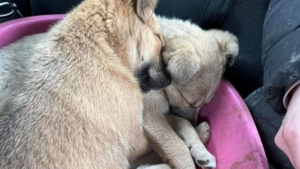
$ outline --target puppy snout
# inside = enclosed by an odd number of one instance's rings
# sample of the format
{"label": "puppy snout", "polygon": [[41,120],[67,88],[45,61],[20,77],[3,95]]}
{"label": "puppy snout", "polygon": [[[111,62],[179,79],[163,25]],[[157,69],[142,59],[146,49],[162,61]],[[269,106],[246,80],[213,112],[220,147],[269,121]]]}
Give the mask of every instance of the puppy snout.
{"label": "puppy snout", "polygon": [[142,92],[147,92],[151,90],[158,90],[167,87],[171,82],[171,77],[169,73],[160,65],[155,65],[150,63],[144,65],[137,71],[135,75],[139,81],[140,86],[142,90]]}
{"label": "puppy snout", "polygon": [[169,73],[168,73],[164,67],[156,68],[158,67],[153,67],[151,68],[149,73],[152,80],[152,83],[155,87],[155,89],[159,89],[164,88],[171,84],[171,77]]}
{"label": "puppy snout", "polygon": [[196,125],[197,119],[196,117],[195,119],[196,112],[192,111],[185,110],[179,107],[175,106],[169,106],[169,113],[176,116],[187,119],[192,125]]}

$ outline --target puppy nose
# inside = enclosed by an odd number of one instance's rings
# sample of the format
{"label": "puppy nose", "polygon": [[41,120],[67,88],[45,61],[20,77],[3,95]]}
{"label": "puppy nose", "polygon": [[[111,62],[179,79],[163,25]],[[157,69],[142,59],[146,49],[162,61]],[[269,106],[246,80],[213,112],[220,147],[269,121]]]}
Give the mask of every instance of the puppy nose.
{"label": "puppy nose", "polygon": [[172,80],[171,79],[169,75],[164,72],[163,78],[162,76],[161,78],[161,82],[160,80],[161,84],[161,86],[160,84],[161,88],[164,88],[170,85]]}

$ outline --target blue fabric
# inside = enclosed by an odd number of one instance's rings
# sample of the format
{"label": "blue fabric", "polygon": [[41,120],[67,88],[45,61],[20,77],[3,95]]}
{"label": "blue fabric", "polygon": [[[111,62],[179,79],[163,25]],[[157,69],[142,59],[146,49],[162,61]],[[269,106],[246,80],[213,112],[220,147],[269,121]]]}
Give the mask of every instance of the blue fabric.
{"label": "blue fabric", "polygon": [[264,67],[264,88],[265,86],[264,94],[267,101],[274,110],[279,113],[285,113],[285,109],[282,102],[285,91],[300,79],[300,16],[300,0],[291,0],[287,1],[277,0],[272,0],[270,3],[268,12],[267,13],[264,25],[262,45],[263,52],[262,63]]}

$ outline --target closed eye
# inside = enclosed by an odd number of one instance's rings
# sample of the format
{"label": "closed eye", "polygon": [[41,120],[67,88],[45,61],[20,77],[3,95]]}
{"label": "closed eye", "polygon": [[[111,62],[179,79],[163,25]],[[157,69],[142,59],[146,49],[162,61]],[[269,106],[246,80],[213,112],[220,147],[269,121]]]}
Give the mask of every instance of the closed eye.
{"label": "closed eye", "polygon": [[159,33],[154,33],[155,37],[156,35],[160,40],[161,38]]}
{"label": "closed eye", "polygon": [[163,48],[165,45],[165,43],[161,34],[157,33],[154,33],[154,34],[161,42]]}

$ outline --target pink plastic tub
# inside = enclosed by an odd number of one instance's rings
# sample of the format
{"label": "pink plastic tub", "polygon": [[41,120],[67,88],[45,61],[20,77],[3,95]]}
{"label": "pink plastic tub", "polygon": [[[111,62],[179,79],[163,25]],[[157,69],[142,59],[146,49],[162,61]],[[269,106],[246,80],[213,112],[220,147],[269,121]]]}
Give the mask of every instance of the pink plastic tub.
{"label": "pink plastic tub", "polygon": [[[215,96],[212,101],[201,110],[199,119],[207,120],[211,126],[211,138],[207,146],[211,153],[216,156],[218,169],[268,169],[268,166],[264,150],[263,149],[262,144],[250,113],[242,99],[236,91],[228,81],[222,80],[217,91]],[[24,18],[0,24],[0,48],[5,46],[25,36],[34,34],[44,32],[54,23],[62,19],[64,15],[47,15],[43,16],[40,16]]]}
{"label": "pink plastic tub", "polygon": [[217,169],[269,169],[266,156],[256,127],[249,111],[243,100],[231,84],[223,78],[214,97],[210,103],[202,108],[199,115],[199,120],[207,120],[211,126],[211,137],[207,147],[210,152],[217,158]]}

